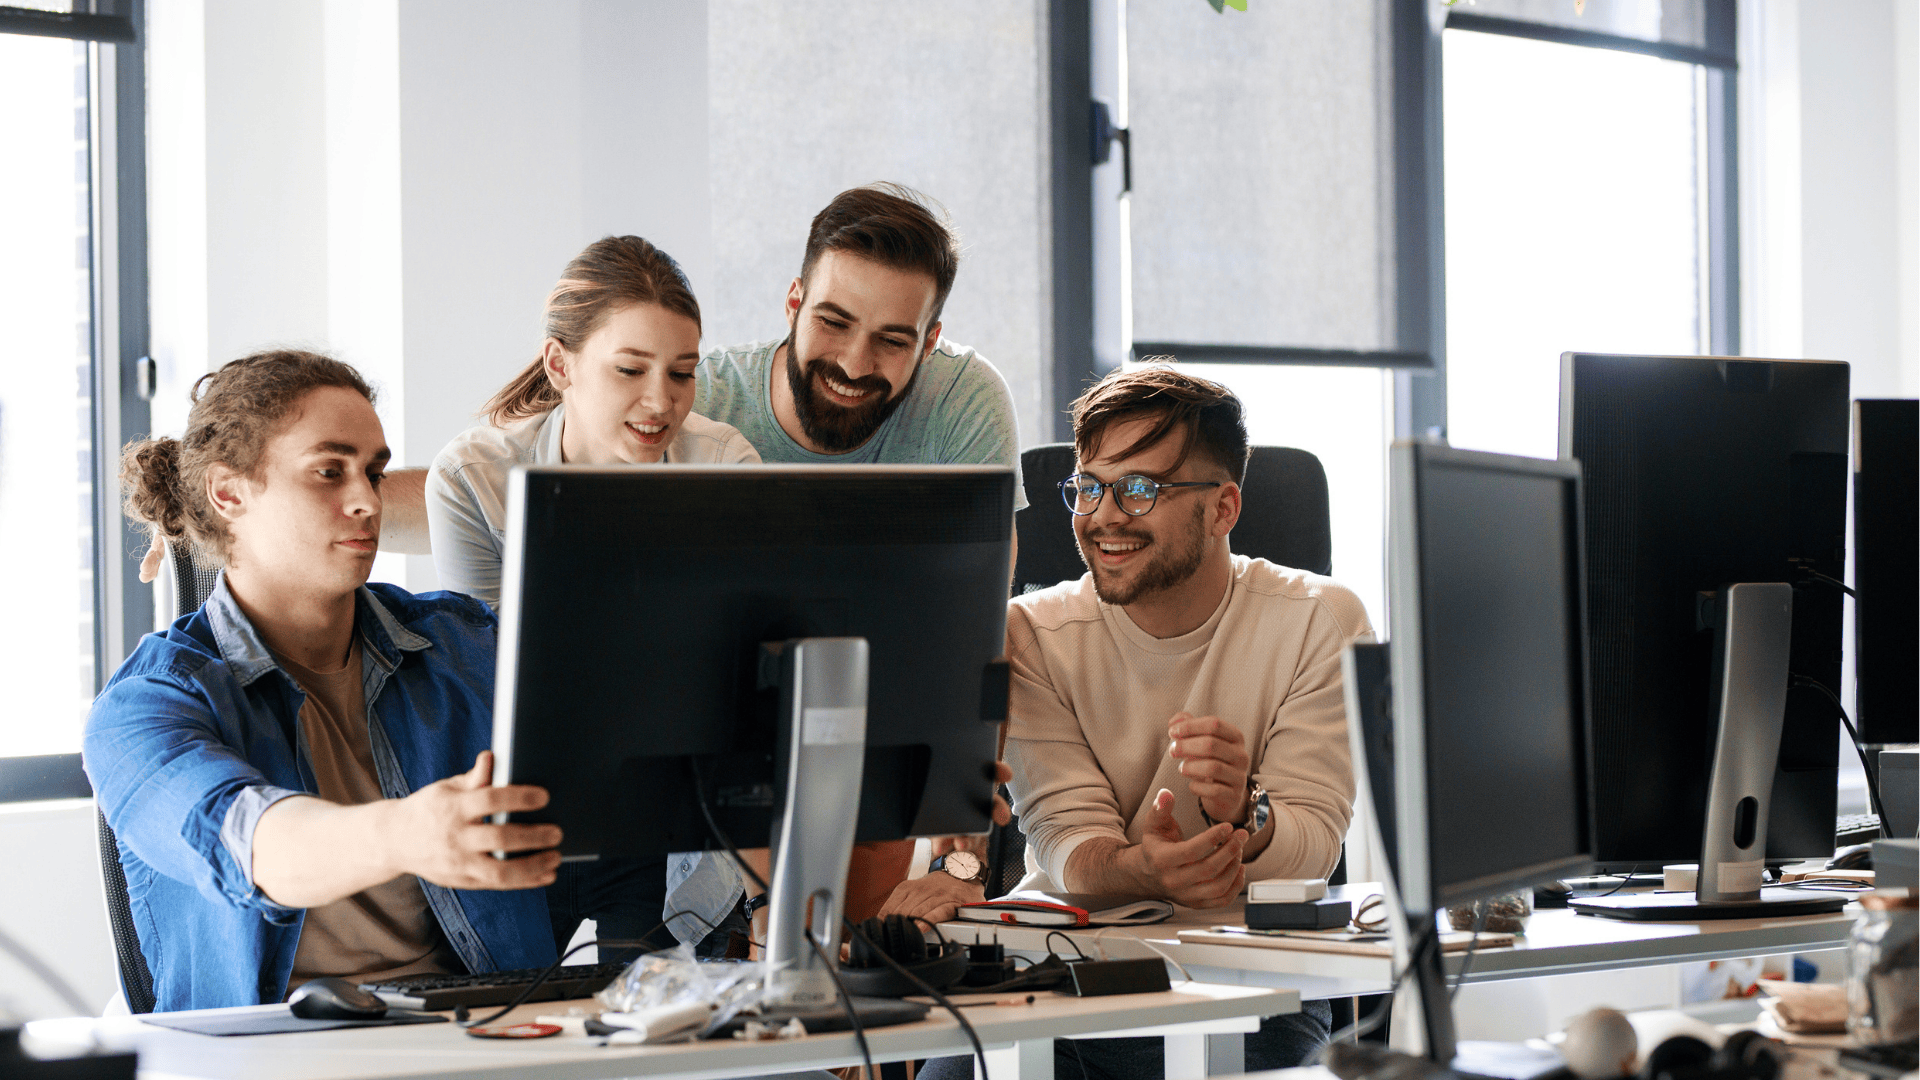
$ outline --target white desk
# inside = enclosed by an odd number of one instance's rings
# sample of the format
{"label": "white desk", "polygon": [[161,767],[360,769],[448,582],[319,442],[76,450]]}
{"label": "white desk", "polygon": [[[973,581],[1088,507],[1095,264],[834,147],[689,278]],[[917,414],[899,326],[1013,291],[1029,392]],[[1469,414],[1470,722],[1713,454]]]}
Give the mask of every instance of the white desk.
{"label": "white desk", "polygon": [[[36,1021],[28,1026],[29,1038],[80,1048],[95,1033],[106,1046],[140,1051],[142,1078],[174,1080],[512,1080],[523,1077],[556,1080],[610,1080],[617,1077],[670,1077],[691,1080],[857,1065],[861,1055],[851,1032],[759,1043],[724,1040],[660,1046],[600,1047],[572,1034],[536,1040],[483,1040],[469,1037],[452,1024],[365,1028],[266,1036],[210,1037],[147,1025],[131,1016]],[[993,1080],[1052,1080],[1053,1038],[1090,1035],[1168,1035],[1168,1080],[1200,1080],[1207,1075],[1207,1036],[1252,1031],[1262,1016],[1297,1012],[1301,998],[1291,991],[1178,982],[1171,992],[1082,999],[1041,993],[1033,1006],[978,1007],[965,1010],[987,1051]],[[937,1008],[923,1022],[869,1030],[866,1035],[875,1063],[970,1054],[972,1046],[950,1015]],[[569,1002],[524,1005],[503,1024],[566,1011]]]}
{"label": "white desk", "polygon": [[[1537,911],[1530,917],[1525,934],[1511,947],[1475,949],[1466,981],[1479,982],[1841,948],[1846,946],[1857,907],[1839,913],[1786,919],[1727,920],[1692,923],[1631,922],[1579,915],[1567,909]],[[1178,909],[1173,920],[1145,927],[1065,931],[1067,937],[1091,955],[1121,959],[1159,955],[1179,962],[1194,979],[1207,983],[1287,987],[1308,1000],[1384,992],[1392,978],[1389,958],[1179,941],[1177,931],[1244,922],[1240,907],[1206,911]],[[1046,929],[956,922],[941,926],[951,940],[998,939],[1012,951],[1036,958],[1047,954]],[[1444,959],[1447,972],[1458,974],[1465,955],[1451,952]],[[1054,950],[1070,952],[1070,947],[1054,936]]]}

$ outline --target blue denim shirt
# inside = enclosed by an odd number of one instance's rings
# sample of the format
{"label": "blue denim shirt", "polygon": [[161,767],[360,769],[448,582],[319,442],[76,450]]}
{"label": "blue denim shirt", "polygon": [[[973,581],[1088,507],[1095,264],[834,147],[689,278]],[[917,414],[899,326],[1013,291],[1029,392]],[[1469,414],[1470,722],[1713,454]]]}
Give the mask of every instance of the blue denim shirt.
{"label": "blue denim shirt", "polygon": [[[153,980],[157,1010],[175,1010],[278,1002],[286,995],[305,911],[270,901],[252,882],[252,839],[261,814],[280,799],[316,788],[298,716],[306,695],[277,664],[221,578],[203,609],[142,640],[94,703],[84,737],[84,764],[103,812],[116,833],[134,921]],[[361,587],[355,605],[371,748],[381,788],[392,799],[471,768],[477,753],[491,745],[497,619],[483,604],[451,593],[412,595],[389,584]],[[459,891],[420,882],[443,932],[470,971],[484,972],[550,964],[555,955],[544,890]]]}

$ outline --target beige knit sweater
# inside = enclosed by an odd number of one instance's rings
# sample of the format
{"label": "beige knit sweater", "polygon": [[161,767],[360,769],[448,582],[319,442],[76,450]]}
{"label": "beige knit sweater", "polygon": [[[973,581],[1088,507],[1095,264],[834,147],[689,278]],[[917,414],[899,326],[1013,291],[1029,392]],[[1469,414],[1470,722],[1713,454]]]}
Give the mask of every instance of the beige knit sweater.
{"label": "beige knit sweater", "polygon": [[1013,770],[1014,807],[1028,840],[1026,888],[1064,890],[1063,871],[1072,852],[1089,837],[1104,836],[1139,843],[1145,812],[1160,787],[1175,793],[1174,817],[1188,837],[1206,828],[1197,803],[1169,755],[1168,723],[1177,712],[1218,716],[1241,731],[1253,763],[1253,775],[1269,794],[1276,832],[1270,845],[1247,868],[1247,879],[1327,876],[1338,861],[1354,793],[1341,683],[1340,654],[1345,645],[1370,629],[1358,597],[1329,578],[1236,555],[1232,582],[1218,609],[1201,628],[1176,638],[1155,639],[1138,628],[1122,609],[1098,601],[1089,576],[1014,599],[1009,610],[1008,644],[1012,684],[1006,756]]}

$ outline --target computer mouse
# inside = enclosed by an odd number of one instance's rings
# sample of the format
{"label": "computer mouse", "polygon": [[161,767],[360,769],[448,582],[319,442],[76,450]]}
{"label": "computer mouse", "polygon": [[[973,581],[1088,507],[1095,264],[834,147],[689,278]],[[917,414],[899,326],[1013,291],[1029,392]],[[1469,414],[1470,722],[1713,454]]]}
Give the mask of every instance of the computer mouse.
{"label": "computer mouse", "polygon": [[322,1020],[362,1020],[383,1018],[388,1010],[388,1004],[376,995],[345,979],[334,977],[322,977],[308,981],[295,990],[288,1001],[293,1015],[300,1018]]}
{"label": "computer mouse", "polygon": [[1872,844],[1863,844],[1841,850],[1824,867],[1829,870],[1872,870]]}
{"label": "computer mouse", "polygon": [[1566,908],[1572,893],[1572,888],[1567,882],[1557,880],[1536,885],[1533,891],[1534,906],[1536,910],[1545,909]]}

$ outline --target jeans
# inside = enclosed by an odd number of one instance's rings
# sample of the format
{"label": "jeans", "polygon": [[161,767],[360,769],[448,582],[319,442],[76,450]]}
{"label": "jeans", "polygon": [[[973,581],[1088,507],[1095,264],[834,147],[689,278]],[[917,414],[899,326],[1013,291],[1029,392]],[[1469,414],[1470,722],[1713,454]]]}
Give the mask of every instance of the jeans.
{"label": "jeans", "polygon": [[[596,938],[644,941],[644,948],[600,948],[601,963],[630,962],[643,953],[672,948],[678,943],[662,919],[666,893],[666,855],[641,858],[605,858],[593,861],[562,863],[555,882],[547,888],[547,905],[556,949],[563,951],[584,918],[596,920]],[[738,905],[695,947],[697,956],[709,959],[726,957],[733,934],[747,935],[748,924]]]}
{"label": "jeans", "polygon": [[[1058,1040],[1054,1041],[1055,1080],[1161,1080],[1164,1076],[1163,1041],[1159,1036],[1106,1039]],[[1305,1001],[1299,1013],[1265,1018],[1256,1032],[1245,1035],[1245,1073],[1300,1066],[1329,1041],[1331,1033],[1331,1009],[1327,1001]],[[972,1057],[951,1057],[927,1061],[917,1074],[918,1080],[972,1080],[974,1067]]]}

